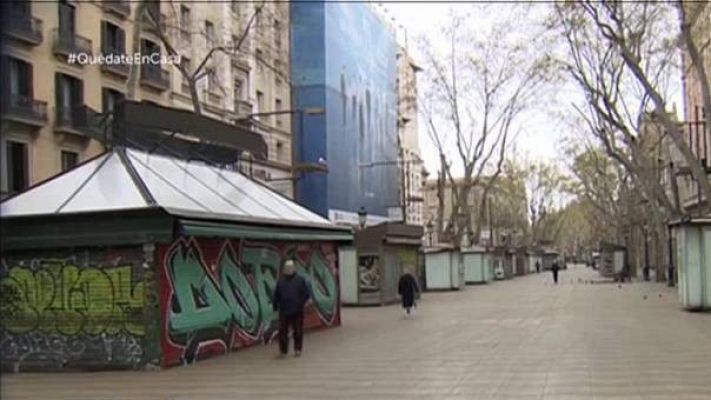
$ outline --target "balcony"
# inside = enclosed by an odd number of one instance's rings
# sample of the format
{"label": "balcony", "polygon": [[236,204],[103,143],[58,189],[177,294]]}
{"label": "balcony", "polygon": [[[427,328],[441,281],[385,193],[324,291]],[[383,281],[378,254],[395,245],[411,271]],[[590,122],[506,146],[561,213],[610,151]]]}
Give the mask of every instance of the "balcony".
{"label": "balcony", "polygon": [[53,48],[54,55],[66,57],[71,54],[82,54],[92,55],[92,41],[83,37],[72,33],[64,32],[58,29],[54,29],[53,34],[54,39]]}
{"label": "balcony", "polygon": [[207,88],[203,91],[204,98],[207,102],[215,104],[220,104],[222,97],[215,89],[211,89]]}
{"label": "balcony", "polygon": [[129,2],[125,0],[102,0],[104,11],[115,14],[120,17],[125,18],[129,16],[131,11]]}
{"label": "balcony", "polygon": [[43,101],[39,101],[26,96],[14,94],[4,94],[2,97],[2,119],[17,122],[31,126],[40,127],[46,123],[47,119],[47,103]]}
{"label": "balcony", "polygon": [[252,114],[253,110],[252,105],[249,101],[241,100],[237,99],[239,100],[235,100],[234,106],[234,110],[235,114],[239,117],[243,117]]}
{"label": "balcony", "polygon": [[141,64],[141,74],[140,81],[142,85],[157,90],[164,91],[170,88],[170,77],[168,71],[156,66],[147,64]]}
{"label": "balcony", "polygon": [[8,13],[3,20],[2,29],[5,34],[6,35],[31,46],[35,46],[40,45],[43,39],[42,28],[42,20],[33,17],[29,14],[18,14]]}
{"label": "balcony", "polygon": [[108,49],[102,52],[102,56],[104,56],[105,60],[101,65],[102,72],[112,74],[122,78],[127,78],[129,74],[130,66],[124,63],[120,63],[120,56],[125,52],[114,49]]}
{"label": "balcony", "polygon": [[242,54],[238,53],[234,53],[231,57],[231,59],[232,65],[244,71],[249,72],[251,68],[250,69],[249,63],[246,58]]}
{"label": "balcony", "polygon": [[[143,16],[142,20],[145,32],[156,34],[158,29],[165,33],[166,30],[166,24],[167,16],[161,13],[159,14],[149,11],[147,11]],[[156,22],[152,16],[158,17]]]}
{"label": "balcony", "polygon": [[102,115],[85,105],[79,105],[68,107],[58,105],[56,109],[56,116],[55,127],[56,131],[63,133],[67,133],[100,140],[103,138]]}

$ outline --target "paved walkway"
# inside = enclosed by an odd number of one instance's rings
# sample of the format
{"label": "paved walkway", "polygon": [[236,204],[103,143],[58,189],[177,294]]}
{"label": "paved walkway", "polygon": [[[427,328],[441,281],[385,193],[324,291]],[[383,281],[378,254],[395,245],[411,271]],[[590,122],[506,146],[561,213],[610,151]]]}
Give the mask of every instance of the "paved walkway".
{"label": "paved walkway", "polygon": [[549,273],[527,276],[483,286],[468,287],[460,292],[426,293],[417,317],[405,321],[398,307],[343,309],[343,327],[306,335],[304,356],[299,359],[274,360],[275,346],[257,347],[200,362],[196,365],[157,372],[123,372],[2,375],[2,399],[254,399],[465,399],[488,398],[513,399],[711,399],[711,314],[688,313],[679,309],[674,291],[655,283],[636,283],[624,285],[578,283],[578,279],[598,278],[596,273],[583,267],[575,267],[561,273],[561,285],[551,286]]}

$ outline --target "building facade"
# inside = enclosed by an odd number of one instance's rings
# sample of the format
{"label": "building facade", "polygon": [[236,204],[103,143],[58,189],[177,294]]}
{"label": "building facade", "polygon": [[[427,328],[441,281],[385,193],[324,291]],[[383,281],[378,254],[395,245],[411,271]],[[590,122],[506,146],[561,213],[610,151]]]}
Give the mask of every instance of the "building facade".
{"label": "building facade", "polygon": [[[704,114],[711,112],[711,104],[704,104],[701,81],[693,66],[691,66],[688,54],[682,53],[683,65],[684,111],[684,135],[688,142],[692,151],[698,158],[707,171],[707,177],[711,178],[711,128],[704,121]],[[690,2],[684,2],[687,17],[692,23],[691,31],[693,40],[699,50],[703,65],[708,79],[711,79],[711,49],[707,46],[711,39],[711,4],[707,2]],[[678,175],[678,181],[681,205],[684,209],[693,210],[704,200],[701,195],[697,184],[688,173]],[[670,151],[676,166],[683,168],[685,164],[677,149],[673,147]],[[711,81],[706,83],[711,85]]]}
{"label": "building facade", "polygon": [[424,225],[424,201],[423,192],[424,184],[423,177],[425,170],[419,147],[417,74],[421,69],[408,54],[406,47],[401,47],[398,56],[398,135],[400,147],[400,189],[402,205],[403,219],[406,223],[420,226]]}
{"label": "building facade", "polygon": [[[195,80],[196,95],[203,114],[223,121],[248,123],[265,138],[269,148],[267,161],[242,160],[240,167],[244,172],[264,181],[287,196],[292,196],[291,169],[291,118],[286,113],[291,107],[289,56],[289,6],[281,3],[267,3],[249,27],[257,5],[243,2],[148,2],[145,10],[152,17],[136,18],[138,2],[118,1],[99,1],[89,2],[59,1],[42,3],[24,2],[3,3],[3,80],[2,147],[2,196],[16,193],[95,156],[104,150],[101,128],[90,122],[109,120],[115,105],[133,92],[132,99],[172,107],[193,109],[190,85],[177,66],[178,61],[189,71],[195,71],[212,48],[225,47],[226,51],[213,53]],[[141,54],[171,56],[167,44],[175,50],[174,64],[136,64],[137,80],[132,80],[131,66],[126,63],[70,63],[72,57],[81,54],[96,56]],[[135,21],[144,21],[138,36],[138,45],[134,46]],[[272,113],[279,111],[283,114],[250,117],[255,113]],[[86,132],[86,126],[95,128],[93,133]]]}
{"label": "building facade", "polygon": [[371,219],[386,220],[391,211],[400,207],[398,184],[398,151],[397,56],[398,48],[394,32],[367,4],[345,4],[330,2],[295,2],[291,4],[292,32],[292,86],[294,107],[298,109],[319,108],[326,109],[322,115],[303,115],[295,127],[296,137],[295,155],[297,163],[312,163],[325,160],[328,166],[328,174],[306,174],[297,183],[297,201],[314,211],[335,221],[349,223],[357,220],[356,213],[363,206]]}

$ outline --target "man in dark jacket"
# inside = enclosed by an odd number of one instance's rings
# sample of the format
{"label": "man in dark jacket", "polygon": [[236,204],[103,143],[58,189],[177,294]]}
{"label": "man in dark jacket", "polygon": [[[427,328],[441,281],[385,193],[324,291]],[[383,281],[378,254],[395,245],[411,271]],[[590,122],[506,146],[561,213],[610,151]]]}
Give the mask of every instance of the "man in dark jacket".
{"label": "man in dark jacket", "polygon": [[301,355],[303,340],[303,329],[304,307],[310,296],[310,291],[306,282],[302,277],[296,274],[295,265],[292,260],[287,260],[282,271],[282,275],[277,282],[274,294],[273,303],[273,310],[279,312],[279,337],[280,353],[282,357],[288,353],[289,331],[289,326],[293,330],[294,344],[294,354],[297,358]]}
{"label": "man in dark jacket", "polygon": [[419,290],[417,282],[413,275],[406,270],[400,278],[398,285],[398,293],[401,297],[402,301],[402,305],[405,310],[405,316],[410,316],[412,307],[416,307],[415,302],[415,297]]}

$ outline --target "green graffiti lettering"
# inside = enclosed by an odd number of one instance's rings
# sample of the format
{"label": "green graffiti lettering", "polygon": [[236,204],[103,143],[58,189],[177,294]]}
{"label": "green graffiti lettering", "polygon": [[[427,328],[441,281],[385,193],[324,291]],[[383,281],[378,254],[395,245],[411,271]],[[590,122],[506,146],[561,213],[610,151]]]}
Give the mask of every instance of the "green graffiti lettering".
{"label": "green graffiti lettering", "polygon": [[337,309],[338,293],[337,282],[327,263],[323,259],[319,253],[314,253],[310,259],[306,269],[310,283],[314,303],[322,316],[329,320],[333,317]]}
{"label": "green graffiti lettering", "polygon": [[[145,332],[141,316],[144,302],[142,281],[132,286],[132,266],[108,267],[91,267],[81,268],[75,265],[66,265],[53,261],[41,262],[34,271],[26,267],[17,266],[10,269],[7,275],[2,278],[3,288],[10,288],[16,294],[13,307],[13,315],[3,317],[3,324],[11,333],[18,334],[34,331],[49,333],[57,332],[66,335],[88,334],[95,335],[103,333],[114,334],[124,330],[140,336]],[[123,306],[128,303],[129,308]]]}
{"label": "green graffiti lettering", "polygon": [[237,325],[247,333],[253,335],[258,333],[260,324],[260,320],[259,315],[260,311],[258,298],[254,293],[247,278],[242,270],[235,262],[231,251],[224,251],[219,262],[221,284],[227,303],[232,311],[232,315]]}
{"label": "green graffiti lettering", "polygon": [[169,260],[169,272],[173,280],[175,294],[171,306],[170,331],[175,334],[183,334],[206,328],[224,326],[231,318],[231,311],[214,282],[209,276],[201,262],[196,255],[194,249],[190,247],[182,249],[177,246]]}
{"label": "green graffiti lettering", "polygon": [[114,302],[119,312],[114,312],[113,317],[119,320],[112,320],[112,326],[124,326],[128,332],[137,335],[143,334],[145,328],[145,324],[143,316],[146,290],[146,282],[142,280],[133,285],[132,280],[131,270],[126,268],[109,269],[106,273],[110,275],[110,281],[114,283]]}
{"label": "green graffiti lettering", "polygon": [[264,331],[273,327],[277,317],[273,310],[273,294],[276,287],[276,281],[280,264],[280,256],[278,252],[265,248],[243,248],[242,260],[245,264],[250,266],[254,277],[256,293],[259,300],[260,313]]}

